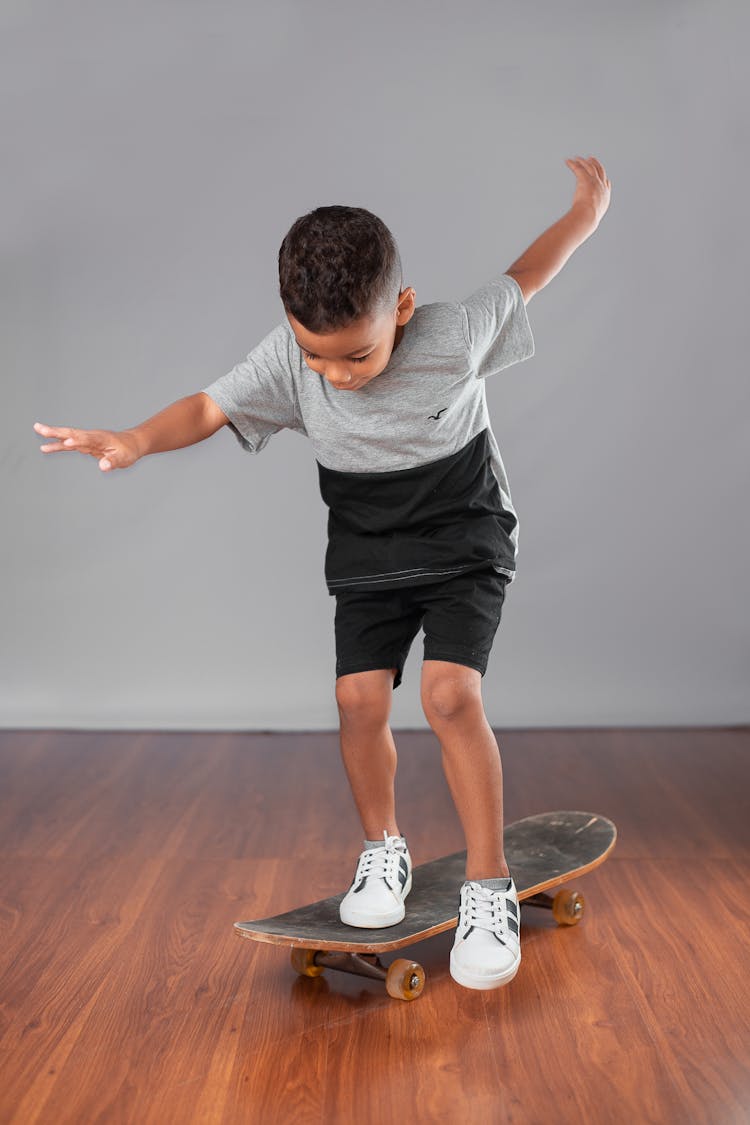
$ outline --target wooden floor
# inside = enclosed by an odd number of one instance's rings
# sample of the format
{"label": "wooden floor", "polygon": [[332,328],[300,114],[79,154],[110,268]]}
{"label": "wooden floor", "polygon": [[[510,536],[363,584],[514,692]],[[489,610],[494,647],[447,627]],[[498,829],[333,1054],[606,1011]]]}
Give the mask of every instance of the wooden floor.
{"label": "wooden floor", "polygon": [[[560,927],[540,908],[522,907],[522,966],[511,985],[487,993],[463,989],[448,974],[452,930],[413,947],[427,974],[426,990],[412,1003],[389,998],[380,982],[333,972],[315,980],[295,976],[285,950],[240,939],[231,924],[345,890],[363,839],[340,759],[336,732],[286,735],[0,731],[0,1122],[85,1125],[214,1123],[379,1125],[425,1123],[648,1123],[732,1125],[750,1120],[750,913],[748,909],[750,728],[497,731],[505,775],[506,821],[553,808],[590,810],[611,817],[620,829],[616,849],[606,863],[574,883],[586,896],[586,916],[578,926]],[[431,731],[399,732],[398,816],[415,864],[465,847]]]}

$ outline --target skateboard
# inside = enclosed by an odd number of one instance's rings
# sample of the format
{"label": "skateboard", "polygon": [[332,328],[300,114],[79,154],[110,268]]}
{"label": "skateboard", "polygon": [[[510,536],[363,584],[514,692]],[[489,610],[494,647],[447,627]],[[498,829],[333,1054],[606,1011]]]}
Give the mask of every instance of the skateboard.
{"label": "skateboard", "polygon": [[[425,982],[425,971],[417,962],[401,957],[384,966],[377,954],[408,946],[457,925],[460,889],[465,877],[466,850],[415,866],[412,872],[412,888],[405,901],[406,915],[402,922],[377,930],[354,927],[340,922],[339,905],[345,892],[272,917],[233,923],[236,934],[249,940],[291,947],[291,966],[303,976],[318,977],[327,967],[384,981],[389,996],[410,1001],[421,995]],[[561,888],[553,896],[546,892],[602,863],[614,847],[617,833],[614,823],[603,816],[581,811],[554,811],[527,817],[507,825],[504,830],[505,855],[521,903],[550,909],[560,925],[577,925],[584,912],[584,898],[579,891]]]}

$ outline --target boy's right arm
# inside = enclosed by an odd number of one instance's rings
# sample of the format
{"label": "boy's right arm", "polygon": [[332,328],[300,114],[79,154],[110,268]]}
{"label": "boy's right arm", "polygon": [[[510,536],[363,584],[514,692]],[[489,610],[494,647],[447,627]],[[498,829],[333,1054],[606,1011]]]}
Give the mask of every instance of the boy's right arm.
{"label": "boy's right arm", "polygon": [[83,430],[66,427],[53,427],[40,423],[33,424],[37,433],[57,441],[40,447],[43,452],[76,451],[94,456],[103,472],[127,467],[146,455],[181,448],[207,439],[230,420],[208,394],[201,391],[173,403],[138,426],[125,431]]}

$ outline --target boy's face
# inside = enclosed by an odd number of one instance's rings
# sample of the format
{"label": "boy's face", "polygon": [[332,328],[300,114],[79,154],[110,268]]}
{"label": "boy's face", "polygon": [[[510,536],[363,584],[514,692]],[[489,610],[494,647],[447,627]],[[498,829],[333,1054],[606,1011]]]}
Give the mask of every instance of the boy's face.
{"label": "boy's face", "polygon": [[401,292],[393,312],[382,314],[378,318],[365,317],[338,331],[321,335],[310,333],[290,312],[285,312],[307,364],[311,369],[327,379],[331,385],[340,390],[357,390],[376,377],[384,370],[392,352],[399,344],[405,325],[414,313],[415,290],[409,287]]}

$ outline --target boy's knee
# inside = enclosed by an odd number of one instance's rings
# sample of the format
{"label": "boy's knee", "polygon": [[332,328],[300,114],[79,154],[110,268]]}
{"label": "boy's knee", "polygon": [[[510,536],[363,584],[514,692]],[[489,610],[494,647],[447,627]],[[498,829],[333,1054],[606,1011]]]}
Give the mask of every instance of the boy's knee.
{"label": "boy's knee", "polygon": [[429,724],[446,722],[458,718],[468,710],[481,704],[481,673],[467,666],[456,666],[454,670],[423,673],[421,692],[422,707]]}
{"label": "boy's knee", "polygon": [[370,671],[349,674],[338,677],[336,681],[336,700],[341,719],[347,721],[375,725],[386,722],[390,713],[395,669],[378,669]]}

